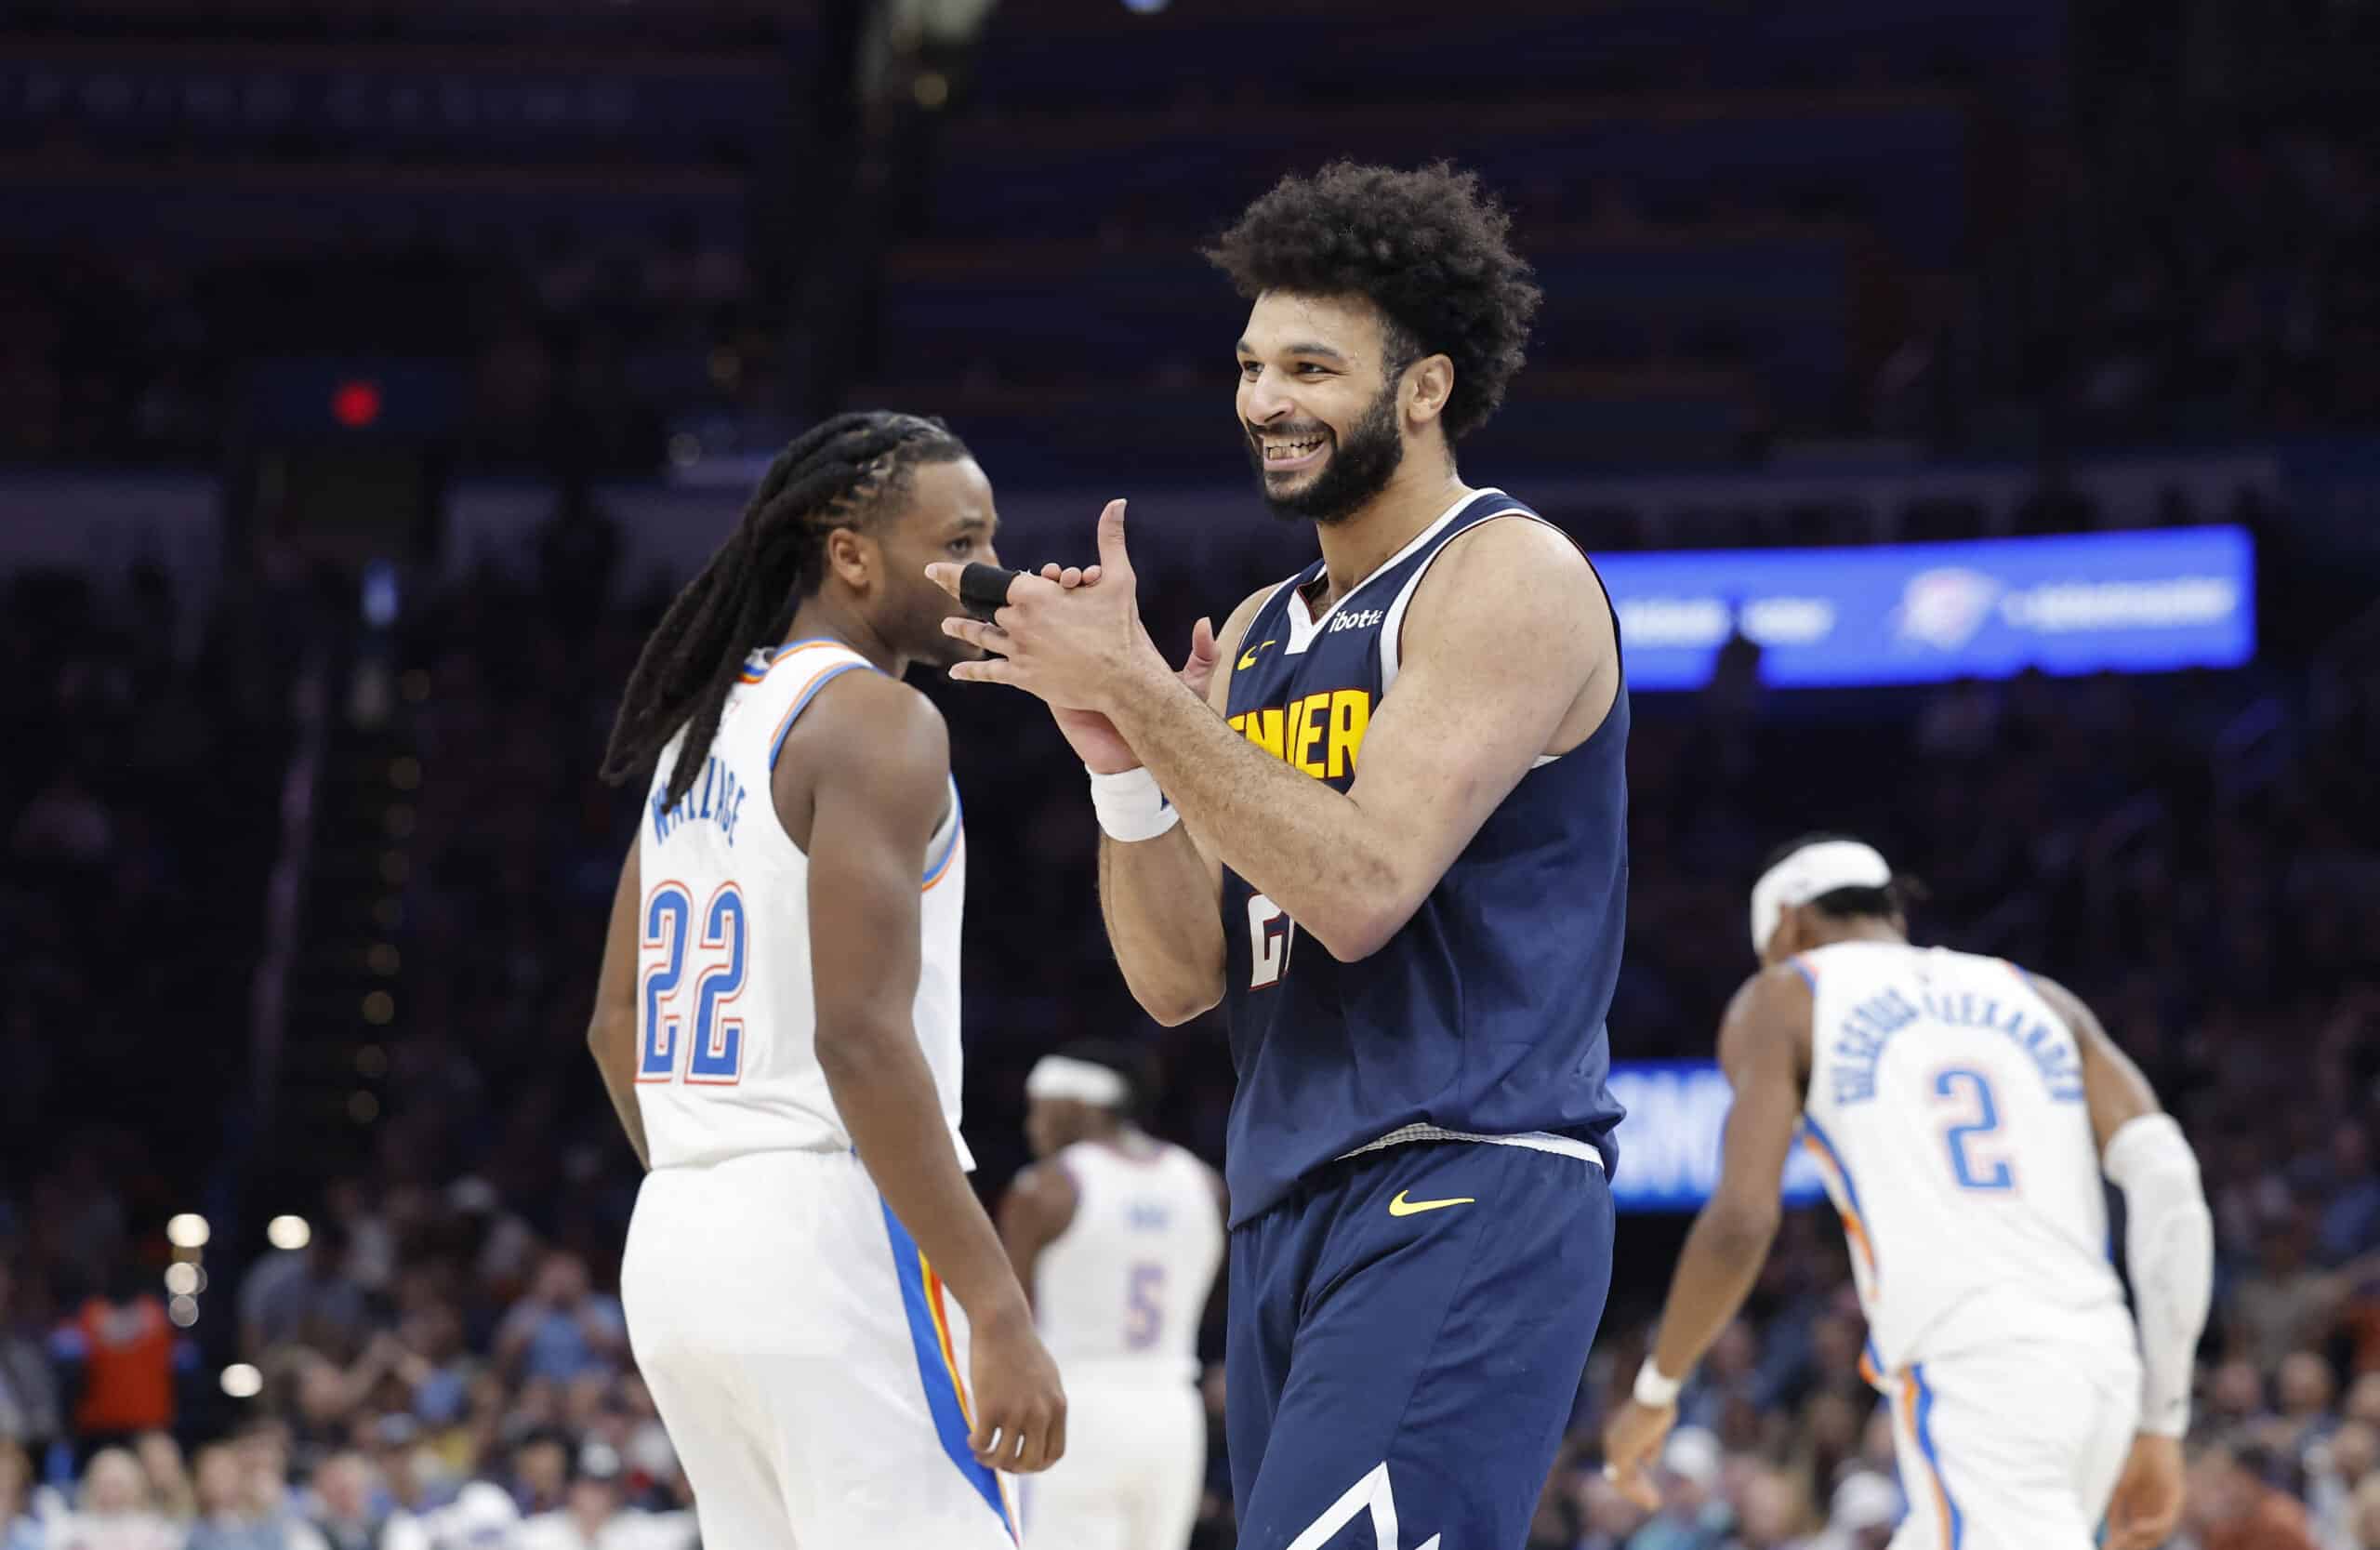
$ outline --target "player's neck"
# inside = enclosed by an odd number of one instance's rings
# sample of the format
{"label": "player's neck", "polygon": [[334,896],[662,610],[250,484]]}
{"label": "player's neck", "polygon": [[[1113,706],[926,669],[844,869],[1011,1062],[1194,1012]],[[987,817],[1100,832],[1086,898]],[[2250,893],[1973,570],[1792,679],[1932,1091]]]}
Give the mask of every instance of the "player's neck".
{"label": "player's neck", "polygon": [[1450,458],[1429,455],[1407,458],[1388,483],[1371,501],[1341,522],[1316,525],[1328,579],[1328,593],[1315,605],[1317,614],[1371,576],[1451,506],[1474,492],[1460,480]]}
{"label": "player's neck", "polygon": [[1904,934],[1888,921],[1872,918],[1859,917],[1848,921],[1814,946],[1824,947],[1848,942],[1876,942],[1900,946],[1910,945]]}
{"label": "player's neck", "polygon": [[823,590],[806,599],[797,607],[786,641],[829,639],[842,643],[891,676],[900,677],[907,665],[906,660],[880,637],[861,613],[845,600]]}
{"label": "player's neck", "polygon": [[1132,1125],[1119,1121],[1110,1126],[1089,1133],[1084,1139],[1130,1156],[1144,1156],[1152,1149],[1153,1144],[1144,1133]]}

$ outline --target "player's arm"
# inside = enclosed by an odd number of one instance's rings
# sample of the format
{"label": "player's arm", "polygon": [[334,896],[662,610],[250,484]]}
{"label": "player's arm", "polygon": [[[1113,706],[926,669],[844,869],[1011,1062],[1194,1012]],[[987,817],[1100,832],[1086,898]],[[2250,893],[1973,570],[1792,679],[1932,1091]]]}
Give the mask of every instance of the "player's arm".
{"label": "player's arm", "polygon": [[1651,1508],[1659,1502],[1645,1471],[1675,1418],[1674,1391],[1737,1314],[1754,1284],[1778,1225],[1783,1174],[1804,1100],[1813,1006],[1809,986],[1794,969],[1780,965],[1754,976],[1739,990],[1724,1017],[1718,1056],[1733,1091],[1715,1190],[1688,1232],[1636,1396],[1616,1412],[1605,1435],[1606,1469],[1623,1491]]}
{"label": "player's arm", "polygon": [[2135,1296],[2145,1366],[2141,1430],[2176,1438],[2187,1433],[2196,1350],[2210,1307],[2214,1253],[2213,1225],[2194,1152],[2135,1065],[2117,1047],[2086,1004],[2058,984],[2035,976],[2034,986],[2072,1029],[2081,1049],[2086,1103],[2106,1175],[2124,1192],[2127,1217],[2126,1257]]}
{"label": "player's arm", "polygon": [[[794,814],[787,763],[773,791],[780,815],[795,833],[809,820],[809,915],[818,1064],[859,1157],[891,1209],[961,1305],[974,1331],[978,1403],[973,1445],[982,1462],[1022,1472],[1044,1468],[1063,1451],[1064,1409],[1053,1369],[1033,1335],[1030,1310],[995,1232],[961,1170],[912,1019],[920,970],[920,866],[949,801],[947,734],[940,716],[921,696],[879,674],[849,674],[812,706],[802,771],[811,783],[809,814]],[[1008,1363],[998,1384],[985,1381],[986,1361]],[[990,1453],[993,1432],[1002,1434],[998,1456]]]}
{"label": "player's arm", "polygon": [[[1213,846],[1194,834],[1195,822],[1185,811],[1185,820],[1153,840],[1127,842],[1102,833],[1099,843],[1099,895],[1109,941],[1128,987],[1145,1012],[1162,1026],[1176,1026],[1216,1006],[1224,993],[1226,950],[1220,914],[1221,869]],[[1243,602],[1225,623],[1205,704],[1219,725],[1227,707],[1230,678],[1240,641],[1268,592],[1261,591]]]}
{"label": "player's arm", "polygon": [[1353,788],[1343,795],[1250,744],[1170,679],[1142,671],[1108,712],[1188,822],[1228,865],[1342,961],[1368,957],[1405,924],[1493,810],[1525,775],[1597,673],[1618,671],[1613,627],[1592,567],[1562,534],[1535,522],[1495,521],[1460,537],[1440,554],[1405,621],[1399,679],[1369,720]]}
{"label": "player's arm", "polygon": [[1047,1162],[1026,1167],[1015,1176],[1002,1200],[998,1219],[999,1235],[1016,1279],[1030,1300],[1035,1284],[1038,1261],[1042,1252],[1070,1225],[1079,1201],[1073,1180],[1063,1168]]}
{"label": "player's arm", "polygon": [[650,1153],[633,1085],[639,1037],[636,986],[640,936],[637,918],[641,896],[639,849],[632,841],[618,878],[599,974],[596,999],[588,1031],[588,1045],[619,1122],[641,1162],[650,1169]]}
{"label": "player's arm", "polygon": [[2196,1351],[2209,1311],[2214,1266],[2213,1224],[2194,1152],[2135,1065],[2116,1046],[2089,1007],[2061,985],[2033,975],[2035,988],[2066,1021],[2081,1049],[2085,1098],[2105,1175],[2123,1191],[2127,1216],[2126,1253],[2144,1369],[2139,1431],[2109,1506],[2109,1550],[2145,1550],[2166,1542],[2178,1521],[2184,1498],[2180,1439],[2188,1431]]}

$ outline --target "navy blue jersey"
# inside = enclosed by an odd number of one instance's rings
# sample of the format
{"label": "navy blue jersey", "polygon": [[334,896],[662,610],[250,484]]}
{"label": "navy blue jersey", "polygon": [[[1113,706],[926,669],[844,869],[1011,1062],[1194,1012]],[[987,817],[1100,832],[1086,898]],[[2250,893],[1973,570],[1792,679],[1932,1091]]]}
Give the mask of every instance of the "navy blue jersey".
{"label": "navy blue jersey", "polygon": [[[1611,1133],[1622,1112],[1607,1092],[1606,1015],[1620,965],[1626,882],[1624,751],[1631,712],[1623,685],[1602,725],[1581,745],[1530,770],[1499,805],[1412,916],[1376,953],[1348,964],[1302,941],[1287,915],[1226,868],[1222,896],[1230,1040],[1238,1080],[1228,1128],[1226,1167],[1235,1225],[1265,1211],[1318,1165],[1415,1126],[1479,1136],[1554,1135],[1595,1147],[1608,1169],[1616,1159]],[[1448,512],[1316,619],[1303,591],[1323,574],[1319,560],[1275,590],[1245,630],[1229,688],[1229,723],[1269,752],[1342,792],[1351,787],[1372,709],[1394,688],[1403,616],[1423,572],[1448,542],[1477,523],[1529,510],[1498,490],[1485,490]],[[1513,670],[1527,671],[1529,642],[1513,641]]]}

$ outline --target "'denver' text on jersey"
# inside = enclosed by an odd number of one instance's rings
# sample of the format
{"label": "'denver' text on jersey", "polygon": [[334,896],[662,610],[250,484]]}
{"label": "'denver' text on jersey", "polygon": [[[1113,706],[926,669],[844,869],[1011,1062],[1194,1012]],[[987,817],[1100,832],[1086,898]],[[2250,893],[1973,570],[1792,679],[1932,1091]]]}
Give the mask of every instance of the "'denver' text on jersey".
{"label": "'denver' text on jersey", "polygon": [[[1410,920],[1379,950],[1352,964],[1301,947],[1294,921],[1227,868],[1222,902],[1227,953],[1225,998],[1238,1081],[1226,1150],[1234,1220],[1244,1221],[1287,1195],[1310,1169],[1415,1127],[1467,1135],[1561,1137],[1613,1161],[1611,1132],[1620,1114],[1606,1088],[1608,1058],[1604,1022],[1619,971],[1626,879],[1624,752],[1630,716],[1624,687],[1594,734],[1559,757],[1540,760],[1488,817]],[[1501,490],[1469,496],[1317,617],[1308,603],[1321,561],[1281,584],[1256,611],[1238,645],[1228,689],[1227,724],[1266,753],[1343,793],[1355,784],[1368,728],[1398,674],[1403,619],[1424,574],[1447,544],[1485,521],[1540,519]]]}

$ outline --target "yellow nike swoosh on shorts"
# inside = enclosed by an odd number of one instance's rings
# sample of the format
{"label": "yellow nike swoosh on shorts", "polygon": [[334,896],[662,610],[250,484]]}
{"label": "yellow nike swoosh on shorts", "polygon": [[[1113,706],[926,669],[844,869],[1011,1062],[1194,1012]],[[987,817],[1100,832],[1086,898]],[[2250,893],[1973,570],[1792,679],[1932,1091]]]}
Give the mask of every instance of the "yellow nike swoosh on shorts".
{"label": "yellow nike swoosh on shorts", "polygon": [[1408,1202],[1406,1191],[1401,1190],[1390,1200],[1388,1209],[1392,1216],[1400,1217],[1430,1211],[1476,1202],[1474,1198],[1454,1198]]}
{"label": "yellow nike swoosh on shorts", "polygon": [[1236,668],[1243,670],[1252,667],[1259,653],[1276,642],[1269,639],[1248,650],[1238,658]]}

